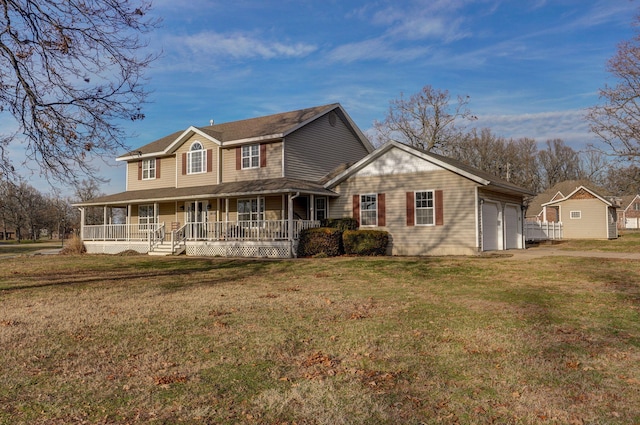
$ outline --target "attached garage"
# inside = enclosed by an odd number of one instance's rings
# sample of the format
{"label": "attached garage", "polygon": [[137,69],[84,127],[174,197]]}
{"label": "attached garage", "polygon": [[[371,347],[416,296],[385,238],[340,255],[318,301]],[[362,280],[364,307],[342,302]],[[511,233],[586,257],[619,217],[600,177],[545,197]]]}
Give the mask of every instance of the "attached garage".
{"label": "attached garage", "polygon": [[499,204],[492,202],[484,202],[482,205],[482,250],[485,251],[497,250],[501,249],[500,244],[500,225]]}
{"label": "attached garage", "polygon": [[505,249],[517,249],[522,247],[521,237],[521,233],[519,230],[521,226],[520,208],[515,205],[506,205],[504,210],[505,232]]}

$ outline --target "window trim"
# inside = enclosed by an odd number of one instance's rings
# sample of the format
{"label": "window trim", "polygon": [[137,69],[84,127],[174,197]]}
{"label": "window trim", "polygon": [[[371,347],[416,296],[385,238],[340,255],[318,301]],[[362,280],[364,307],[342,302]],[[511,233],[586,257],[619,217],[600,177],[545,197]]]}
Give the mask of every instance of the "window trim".
{"label": "window trim", "polygon": [[[157,218],[154,204],[139,204],[138,207],[138,225],[142,228],[147,228],[144,226],[155,225],[157,222]],[[141,215],[142,209],[146,209],[147,215]]]}
{"label": "window trim", "polygon": [[[240,158],[242,170],[260,168],[260,158],[261,150],[259,144],[253,144],[249,145],[245,145],[241,146],[241,158]],[[245,166],[245,158],[248,162],[248,166]],[[252,151],[255,149],[255,153]]]}
{"label": "window trim", "polygon": [[156,158],[152,158],[148,159],[142,159],[142,180],[152,180],[156,179]]}
{"label": "window trim", "polygon": [[[258,224],[256,223],[265,221],[265,213],[266,205],[264,197],[259,197],[255,198],[238,198],[236,201],[236,218],[237,222],[250,222],[250,227],[254,227]],[[249,202],[249,207],[250,211],[241,213],[244,215],[249,214],[249,220],[240,219],[240,202]],[[255,201],[256,211],[253,210],[254,203]],[[256,218],[254,220],[254,214]]]}
{"label": "window trim", "polygon": [[[198,141],[194,141],[187,152],[186,158],[187,164],[187,171],[186,169],[188,175],[197,174],[202,174],[207,172],[207,152],[203,144]],[[195,154],[200,154],[200,171],[193,171],[194,167],[193,168],[193,164],[198,161],[194,158]],[[195,145],[200,145],[200,149],[194,149]]]}
{"label": "window trim", "polygon": [[[378,212],[379,208],[378,199],[378,193],[369,193],[367,194],[360,194],[359,216],[360,222],[360,227],[378,227]],[[376,207],[373,209],[362,209],[365,204],[365,197],[373,197],[373,205]],[[364,224],[365,220],[365,212],[367,212],[367,215],[374,213],[374,224]]]}
{"label": "window trim", "polygon": [[[314,203],[314,219],[317,220],[322,220],[327,219],[328,215],[328,201],[327,197],[316,197]],[[321,199],[324,203],[324,207],[322,208],[318,208],[318,201],[320,201]],[[322,211],[324,214],[324,218],[320,219],[318,217],[318,211]]]}
{"label": "window trim", "polygon": [[[414,226],[436,226],[436,201],[435,190],[431,189],[429,190],[422,190],[414,191],[414,199],[413,203],[414,213]],[[418,210],[432,210],[431,219],[431,223],[418,223]],[[431,194],[431,207],[419,207],[418,204],[419,200],[417,195],[421,193]],[[427,197],[426,201],[430,200]]]}
{"label": "window trim", "polygon": [[572,219],[581,219],[581,210],[572,210],[574,211],[570,211],[569,218]]}

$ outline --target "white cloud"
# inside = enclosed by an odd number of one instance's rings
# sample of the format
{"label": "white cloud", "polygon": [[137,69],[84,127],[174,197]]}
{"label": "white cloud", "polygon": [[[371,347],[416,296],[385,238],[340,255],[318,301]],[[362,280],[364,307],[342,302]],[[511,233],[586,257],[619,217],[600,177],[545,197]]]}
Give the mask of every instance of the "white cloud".
{"label": "white cloud", "polygon": [[218,59],[267,59],[304,57],[315,51],[317,47],[313,45],[304,43],[285,43],[277,41],[270,41],[254,35],[240,33],[224,34],[209,31],[205,31],[196,34],[184,36],[172,36],[168,41],[172,46],[172,50],[181,51],[181,46],[195,56],[208,55]]}
{"label": "white cloud", "polygon": [[376,38],[363,41],[345,44],[338,47],[329,52],[327,57],[329,61],[349,63],[366,60],[383,60],[391,62],[399,62],[410,61],[424,56],[429,51],[428,47],[419,46],[406,48],[398,47],[383,38]]}
{"label": "white cloud", "polygon": [[474,125],[481,128],[485,127],[490,128],[496,135],[512,138],[519,138],[523,137],[534,138],[537,142],[542,143],[549,139],[560,138],[575,149],[582,149],[589,143],[597,142],[596,136],[589,132],[589,125],[585,118],[585,111],[580,108],[560,111],[550,111],[538,113],[491,115],[480,115]]}

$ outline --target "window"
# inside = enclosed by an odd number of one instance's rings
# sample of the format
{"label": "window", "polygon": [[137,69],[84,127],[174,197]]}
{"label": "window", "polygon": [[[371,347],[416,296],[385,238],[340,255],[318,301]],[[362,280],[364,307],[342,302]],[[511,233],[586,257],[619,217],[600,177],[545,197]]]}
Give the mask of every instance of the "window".
{"label": "window", "polygon": [[638,202],[634,203],[634,210],[636,211],[640,211],[640,203],[636,203]]}
{"label": "window", "polygon": [[[237,204],[238,214],[238,221],[252,221],[250,222],[264,221],[264,198],[254,198],[252,199],[239,199]],[[251,223],[251,226],[255,226],[257,223]]]}
{"label": "window", "polygon": [[260,163],[260,149],[259,145],[248,145],[246,146],[242,146],[242,169],[255,168],[259,167]]}
{"label": "window", "polygon": [[206,152],[200,142],[196,142],[191,145],[189,152],[187,152],[187,174],[194,174],[206,172]]}
{"label": "window", "polygon": [[420,191],[415,193],[415,225],[435,225],[434,192],[432,191]]}
{"label": "window", "polygon": [[444,199],[442,190],[428,190],[424,191],[406,192],[406,226],[440,226],[444,225]]}
{"label": "window", "polygon": [[377,194],[369,194],[365,195],[360,195],[360,222],[361,226],[377,226]]}
{"label": "window", "polygon": [[570,219],[581,219],[581,211],[570,211]]}
{"label": "window", "polygon": [[138,215],[139,223],[140,227],[146,229],[148,225],[153,225],[155,222],[154,207],[153,203],[149,205],[140,205],[138,208]]}
{"label": "window", "polygon": [[142,179],[144,180],[148,180],[155,179],[156,177],[156,162],[155,158],[153,159],[149,159],[143,160],[142,165]]}
{"label": "window", "polygon": [[315,219],[318,220],[325,220],[327,217],[327,211],[326,198],[322,197],[320,198],[315,198]]}

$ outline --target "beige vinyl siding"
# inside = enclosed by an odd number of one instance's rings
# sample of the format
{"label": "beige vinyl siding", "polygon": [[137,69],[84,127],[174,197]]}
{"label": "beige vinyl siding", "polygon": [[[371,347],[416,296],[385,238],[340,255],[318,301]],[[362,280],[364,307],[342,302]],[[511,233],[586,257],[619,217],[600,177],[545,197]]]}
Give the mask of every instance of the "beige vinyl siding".
{"label": "beige vinyl siding", "polygon": [[269,196],[265,198],[265,220],[282,220],[282,196]]}
{"label": "beige vinyl siding", "polygon": [[171,232],[171,226],[172,222],[178,221],[177,216],[175,209],[175,202],[168,203],[159,203],[159,224],[164,222],[165,226],[165,233],[167,234]]}
{"label": "beige vinyl siding", "polygon": [[[176,150],[176,164],[175,171],[177,175],[177,183],[176,187],[191,187],[218,184],[218,157],[219,145],[206,139],[198,134],[194,134]],[[205,150],[212,149],[212,159],[211,172],[207,172],[195,174],[182,174],[183,162],[183,153],[188,152],[192,144],[197,141],[200,142]]]}
{"label": "beige vinyl siding", "polygon": [[230,182],[252,180],[274,178],[282,177],[282,142],[266,143],[266,167],[261,167],[242,170],[236,170],[236,146],[222,149],[222,182]]}
{"label": "beige vinyl siding", "polygon": [[329,114],[327,114],[289,135],[285,139],[285,177],[317,181],[341,164],[357,162],[368,154],[366,148],[344,123],[337,113],[336,116],[335,127],[331,126],[329,120]]}
{"label": "beige vinyl siding", "polygon": [[176,168],[175,163],[175,156],[156,158],[160,160],[160,177],[155,179],[147,180],[138,180],[138,161],[132,161],[127,163],[127,190],[131,191],[135,190],[152,189],[171,187],[175,187],[175,172]]}
{"label": "beige vinyl siding", "polygon": [[[600,239],[608,239],[607,233],[608,223],[607,208],[601,200],[593,198],[591,199],[570,199],[560,203],[560,219],[563,224],[563,237],[567,239],[589,238]],[[581,211],[581,219],[570,219],[570,211]]]}
{"label": "beige vinyl siding", "polygon": [[[392,236],[391,255],[467,255],[477,253],[476,242],[476,226],[474,198],[476,183],[445,170],[437,170],[386,176],[350,177],[334,189],[341,194],[340,198],[330,200],[330,218],[352,217],[352,194],[385,193],[385,204],[386,226],[379,229],[390,231]],[[406,226],[406,191],[443,190],[443,226]]]}

